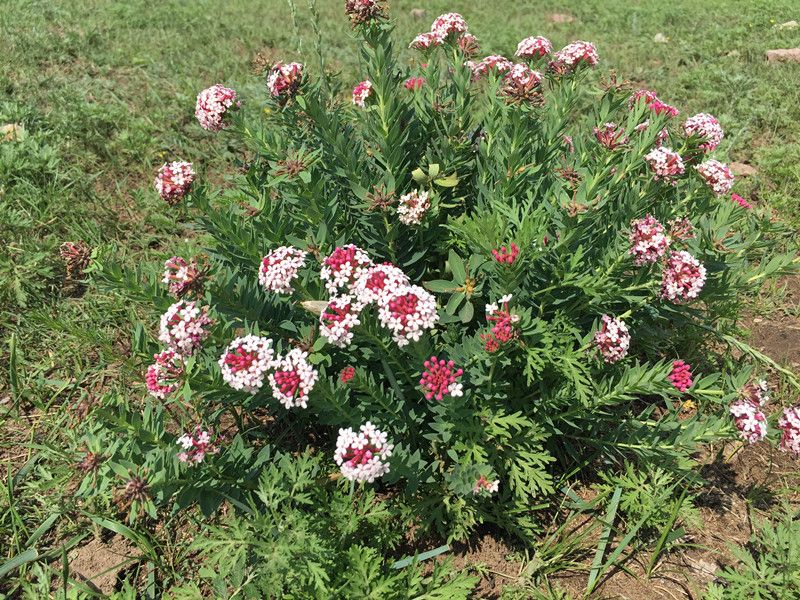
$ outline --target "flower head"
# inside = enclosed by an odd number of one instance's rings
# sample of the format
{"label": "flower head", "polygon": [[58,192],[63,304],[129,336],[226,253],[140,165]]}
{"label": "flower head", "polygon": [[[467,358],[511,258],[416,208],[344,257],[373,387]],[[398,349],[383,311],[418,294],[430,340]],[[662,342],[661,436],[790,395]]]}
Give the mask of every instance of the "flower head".
{"label": "flower head", "polygon": [[166,201],[170,206],[177,204],[190,190],[196,175],[192,167],[192,163],[176,161],[171,163],[165,163],[160,167],[154,182],[154,187],[164,201]]}
{"label": "flower head", "polygon": [[677,360],[673,362],[672,369],[668,377],[669,380],[675,388],[682,392],[687,391],[693,384],[691,373],[691,366],[681,360]]}
{"label": "flower head", "polygon": [[771,392],[766,380],[761,379],[755,382],[750,382],[742,389],[740,394],[742,398],[762,408],[771,398]]}
{"label": "flower head", "polygon": [[498,492],[499,486],[499,480],[490,481],[480,474],[473,487],[473,495],[490,495]]}
{"label": "flower head", "polygon": [[534,37],[532,36],[524,39],[519,42],[515,55],[516,56],[522,58],[540,58],[552,52],[552,44],[547,38],[539,36]]}
{"label": "flower head", "polygon": [[679,154],[664,146],[659,146],[650,151],[644,158],[649,164],[654,174],[655,180],[662,179],[666,181],[671,181],[676,177],[684,174],[685,168],[682,158]]}
{"label": "flower head", "polygon": [[514,64],[503,56],[497,55],[489,55],[482,60],[476,63],[470,61],[466,62],[471,69],[473,74],[473,78],[477,79],[482,76],[486,75],[490,72],[503,73],[510,71]]}
{"label": "flower head", "polygon": [[179,461],[193,465],[201,463],[207,454],[215,454],[219,452],[218,442],[222,439],[213,435],[213,431],[209,431],[203,430],[200,426],[196,426],[191,434],[185,434],[177,439],[177,443],[183,450],[177,454]]}
{"label": "flower head", "polygon": [[332,296],[320,316],[320,333],[330,343],[339,347],[344,347],[350,344],[353,338],[352,328],[360,324],[359,316],[364,304],[356,300],[352,295]]}
{"label": "flower head", "polygon": [[601,327],[595,332],[594,341],[596,346],[606,363],[615,363],[624,358],[627,354],[630,344],[631,337],[627,326],[624,321],[604,314],[601,318]]}
{"label": "flower head", "polygon": [[255,394],[261,389],[268,371],[276,364],[272,340],[254,335],[249,335],[237,338],[230,343],[218,361],[222,374],[223,380],[233,389]]}
{"label": "flower head", "polygon": [[267,78],[267,86],[272,96],[284,101],[289,99],[296,94],[302,83],[304,66],[302,63],[294,62],[286,63],[278,62],[272,68]]}
{"label": "flower head", "polygon": [[490,303],[485,306],[487,322],[492,324],[490,331],[479,335],[484,342],[485,349],[490,353],[498,351],[500,347],[510,342],[517,337],[518,333],[517,324],[520,319],[519,315],[514,314],[510,312],[509,304],[512,298],[512,294],[506,294],[499,299],[498,303]]}
{"label": "flower head", "polygon": [[159,399],[163,399],[178,389],[181,383],[181,378],[184,373],[184,366],[182,356],[173,350],[168,349],[154,355],[154,363],[149,366],[146,373],[146,387],[151,395]]}
{"label": "flower head", "polygon": [[427,400],[435,399],[440,402],[446,394],[453,397],[463,396],[463,385],[457,381],[463,374],[463,369],[455,367],[455,363],[452,360],[448,361],[433,356],[424,362],[425,371],[423,373],[419,383]]}
{"label": "flower head", "polygon": [[412,41],[409,46],[409,48],[424,52],[432,48],[441,44],[442,40],[434,34],[429,32],[425,32],[417,35]]}
{"label": "flower head", "polygon": [[198,263],[197,259],[187,261],[181,257],[177,256],[173,256],[165,261],[164,272],[162,282],[168,285],[168,289],[171,294],[179,299],[189,294],[199,292],[202,288],[207,275],[207,265]]}
{"label": "flower head", "polygon": [[494,258],[498,263],[505,264],[513,264],[518,256],[519,254],[519,249],[517,245],[512,242],[507,250],[506,246],[501,246],[500,249],[493,249],[492,254]]}
{"label": "flower head", "polygon": [[388,460],[391,456],[394,445],[387,442],[388,436],[368,421],[360,427],[358,434],[352,428],[340,429],[338,435],[334,457],[335,462],[340,467],[342,475],[348,480],[362,482],[371,482],[389,472],[390,468]]}
{"label": "flower head", "polygon": [[790,408],[785,408],[781,417],[778,422],[778,426],[781,431],[780,449],[791,454],[795,456],[800,456],[800,407],[794,407]]}
{"label": "flower head", "polygon": [[342,369],[339,374],[339,381],[344,384],[348,383],[354,378],[356,373],[355,368],[351,366],[347,366]]}
{"label": "flower head", "polygon": [[742,398],[731,403],[729,410],[730,414],[734,417],[735,425],[743,439],[751,444],[758,442],[765,438],[767,434],[767,423],[766,416],[757,404],[752,403],[750,400]]}
{"label": "flower head", "polygon": [[661,297],[675,303],[683,303],[697,298],[704,285],[706,278],[706,269],[700,262],[688,252],[683,250],[672,252],[666,262],[662,278]]}
{"label": "flower head", "polygon": [[700,113],[688,118],[682,126],[687,137],[696,137],[700,139],[701,143],[698,147],[707,152],[713,151],[719,144],[724,137],[724,133],[717,119],[712,115],[705,113]]}
{"label": "flower head", "polygon": [[88,266],[91,259],[92,250],[84,241],[78,241],[74,242],[68,241],[62,243],[59,248],[59,253],[65,265],[67,279],[70,280],[80,278],[84,275],[84,269]]}
{"label": "flower head", "polygon": [[231,89],[217,84],[202,91],[198,94],[197,99],[195,115],[201,127],[209,131],[217,132],[223,130],[227,125],[224,120],[228,111],[234,106],[238,107],[241,103],[237,101],[237,93]]}
{"label": "flower head", "polygon": [[319,375],[317,370],[307,361],[308,353],[298,348],[294,348],[285,355],[277,360],[274,367],[275,371],[268,376],[274,397],[280,401],[287,409],[294,407],[307,408],[308,395],[315,385]]}
{"label": "flower head", "polygon": [[386,8],[384,0],[345,0],[345,13],[350,20],[353,27],[368,24],[386,19]]}
{"label": "flower head", "polygon": [[435,298],[427,290],[415,285],[401,287],[389,292],[379,306],[379,320],[382,326],[392,331],[394,341],[400,346],[405,346],[411,341],[418,341],[425,329],[433,328],[438,320]]}
{"label": "flower head", "polygon": [[425,84],[427,80],[423,77],[408,77],[404,82],[404,87],[408,90],[413,91],[417,91],[421,89]]}
{"label": "flower head", "polygon": [[752,209],[752,205],[749,202],[739,195],[734,192],[731,197],[732,201],[733,201],[741,207],[747,209]]}
{"label": "flower head", "polygon": [[714,159],[710,159],[694,167],[711,188],[715,194],[722,195],[730,191],[734,183],[734,177],[731,171],[727,165]]}
{"label": "flower head", "polygon": [[631,232],[629,236],[631,247],[629,252],[634,257],[634,263],[638,266],[656,262],[665,254],[669,247],[670,241],[666,234],[663,225],[648,213],[644,218],[631,221]]}
{"label": "flower head", "polygon": [[639,101],[643,101],[649,110],[657,115],[663,114],[669,117],[673,117],[679,115],[679,110],[675,107],[665,103],[658,98],[656,92],[649,90],[644,89],[635,91],[629,99],[629,108],[633,109]]}
{"label": "flower head", "polygon": [[371,96],[373,85],[369,80],[364,80],[355,86],[352,92],[352,104],[361,108],[366,108],[366,100]]}
{"label": "flower head", "polygon": [[172,305],[162,316],[160,322],[160,331],[159,340],[171,349],[186,356],[192,355],[210,334],[210,328],[213,323],[212,319],[208,316],[208,308],[199,306],[196,302],[189,302],[181,300]]}
{"label": "flower head", "polygon": [[341,290],[345,289],[350,290],[364,273],[374,264],[365,251],[352,244],[348,244],[342,247],[338,247],[327,257],[323,261],[323,265],[320,272],[320,277],[325,283],[328,294],[335,295]]}
{"label": "flower head", "polygon": [[624,128],[613,122],[606,122],[602,128],[595,127],[593,131],[596,139],[599,143],[607,149],[612,151],[626,144],[629,139],[625,132]]}
{"label": "flower head", "polygon": [[406,225],[419,225],[430,206],[429,195],[427,191],[414,190],[401,196],[399,202],[397,209],[398,218],[400,222]]}
{"label": "flower head", "polygon": [[392,294],[400,288],[410,286],[410,280],[402,270],[390,263],[385,263],[373,266],[363,272],[351,290],[359,301],[364,305],[376,303],[384,304]]}
{"label": "flower head", "polygon": [[530,68],[528,65],[520,63],[513,63],[507,70],[504,78],[505,84],[517,87],[529,87],[531,88],[540,86],[543,77],[541,73]]}
{"label": "flower head", "polygon": [[305,266],[305,258],[308,252],[289,246],[283,246],[269,252],[262,260],[259,270],[259,282],[265,290],[280,294],[291,294],[293,290],[292,283],[297,277],[300,269]]}
{"label": "flower head", "polygon": [[457,13],[447,13],[439,16],[432,22],[430,33],[435,36],[440,40],[444,41],[452,37],[457,37],[467,32],[468,27],[463,17]]}
{"label": "flower head", "polygon": [[599,57],[596,46],[592,43],[579,40],[571,43],[555,53],[552,68],[559,72],[569,72],[573,71],[583,64],[593,67],[597,65],[599,61]]}

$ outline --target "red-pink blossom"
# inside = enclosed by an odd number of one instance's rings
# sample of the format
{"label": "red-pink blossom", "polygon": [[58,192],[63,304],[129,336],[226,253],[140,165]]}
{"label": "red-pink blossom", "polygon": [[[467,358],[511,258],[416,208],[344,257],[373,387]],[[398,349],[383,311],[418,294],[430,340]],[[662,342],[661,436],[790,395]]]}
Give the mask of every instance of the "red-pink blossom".
{"label": "red-pink blossom", "polygon": [[455,367],[455,363],[452,360],[448,361],[433,356],[424,362],[425,371],[423,373],[419,383],[427,400],[435,399],[440,402],[445,395],[456,397],[463,395],[463,385],[457,381],[463,373],[463,369]]}
{"label": "red-pink blossom", "polygon": [[691,366],[686,363],[682,360],[675,360],[673,363],[671,372],[668,377],[669,380],[675,388],[682,392],[687,391],[693,384],[691,372]]}
{"label": "red-pink blossom", "polygon": [[492,255],[496,261],[502,264],[513,264],[518,256],[520,251],[517,245],[512,242],[508,249],[504,246],[502,246],[498,249],[492,249]]}

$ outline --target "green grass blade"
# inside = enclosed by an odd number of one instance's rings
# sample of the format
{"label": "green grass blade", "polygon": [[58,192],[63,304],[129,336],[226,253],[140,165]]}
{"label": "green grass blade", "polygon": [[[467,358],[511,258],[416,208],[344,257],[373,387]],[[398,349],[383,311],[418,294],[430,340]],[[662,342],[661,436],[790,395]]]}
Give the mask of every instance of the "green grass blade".
{"label": "green grass blade", "polygon": [[35,548],[31,548],[7,561],[0,568],[0,579],[17,568],[23,565],[38,559],[38,552]]}
{"label": "green grass blade", "polygon": [[622,492],[622,488],[617,486],[614,492],[604,519],[605,527],[600,537],[587,582],[587,593],[591,593],[605,567],[603,560],[604,555],[613,531],[613,524],[615,520]]}
{"label": "green grass blade", "polygon": [[396,569],[400,569],[409,565],[413,562],[420,562],[432,558],[450,550],[449,545],[444,545],[437,548],[418,555],[406,557],[398,561],[391,565],[391,568]]}

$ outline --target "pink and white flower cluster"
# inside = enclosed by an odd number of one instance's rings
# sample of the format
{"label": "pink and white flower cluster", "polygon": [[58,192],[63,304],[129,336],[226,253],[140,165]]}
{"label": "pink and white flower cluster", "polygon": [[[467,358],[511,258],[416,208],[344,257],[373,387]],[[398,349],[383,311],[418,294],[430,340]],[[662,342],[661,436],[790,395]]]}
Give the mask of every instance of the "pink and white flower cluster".
{"label": "pink and white flower cluster", "polygon": [[583,64],[593,67],[597,65],[599,61],[599,55],[596,47],[593,43],[578,40],[571,43],[555,53],[553,62],[551,67],[555,70],[568,72],[573,71],[579,66]]}
{"label": "pink and white flower cluster", "polygon": [[402,270],[390,263],[386,263],[369,267],[351,288],[352,292],[363,305],[374,304],[384,304],[392,291],[410,285],[410,280]]}
{"label": "pink and white flower cluster", "polygon": [[177,256],[173,256],[165,261],[162,283],[168,284],[169,293],[179,299],[189,293],[202,287],[202,282],[206,275],[205,269],[199,265],[196,259],[188,261],[181,257]]}
{"label": "pink and white flower cluster", "polygon": [[259,282],[265,290],[280,294],[289,294],[293,292],[292,282],[297,278],[299,270],[305,266],[305,259],[308,252],[289,246],[282,246],[270,252],[262,259],[259,271]]}
{"label": "pink and white flower cluster", "polygon": [[485,306],[487,322],[492,324],[490,331],[480,336],[484,343],[485,350],[491,353],[498,351],[500,347],[508,343],[518,336],[517,324],[520,320],[519,315],[511,313],[509,304],[513,296],[509,293],[500,298],[499,303],[490,303]]}
{"label": "pink and white flower cluster", "polygon": [[456,397],[463,396],[463,384],[457,381],[463,374],[463,369],[455,367],[455,363],[451,360],[447,361],[433,356],[428,360],[423,362],[425,369],[418,384],[423,388],[424,397],[428,400],[435,398],[437,401],[441,401],[445,395]]}
{"label": "pink and white flower cluster", "polygon": [[633,109],[639,101],[644,101],[649,110],[657,115],[665,115],[669,117],[673,117],[679,115],[679,110],[675,107],[664,102],[658,98],[656,92],[649,90],[644,89],[635,91],[629,99],[629,108]]}
{"label": "pink and white flower cluster", "polygon": [[390,466],[388,460],[391,456],[394,445],[388,442],[388,434],[379,430],[368,420],[357,433],[350,428],[339,430],[334,457],[336,463],[340,468],[342,475],[348,480],[360,482],[372,482],[390,471]]}
{"label": "pink and white flower cluster", "polygon": [[379,305],[378,317],[381,325],[392,332],[393,340],[400,346],[404,346],[413,341],[418,342],[425,330],[433,328],[438,320],[438,315],[435,298],[427,291],[416,285],[411,285],[399,288],[388,293]]}
{"label": "pink and white flower cluster", "polygon": [[468,61],[464,64],[471,69],[473,75],[473,79],[477,79],[491,72],[500,74],[510,71],[514,65],[511,61],[500,55],[490,55],[478,62]]}
{"label": "pink and white flower cluster", "polygon": [[254,395],[261,389],[268,371],[276,365],[272,340],[254,335],[248,335],[243,337],[239,337],[232,341],[218,361],[224,381],[235,390],[244,391]]}
{"label": "pink and white flower cluster", "polygon": [[778,426],[781,431],[780,449],[791,454],[795,456],[800,456],[800,407],[792,407],[790,408],[785,408],[778,422]]}
{"label": "pink and white flower cluster", "polygon": [[603,358],[604,362],[611,364],[623,359],[627,354],[630,344],[631,337],[627,326],[623,320],[604,314],[601,318],[601,324],[594,337],[594,342],[596,346]]}
{"label": "pink and white flower cluster", "polygon": [[430,31],[418,34],[410,44],[410,48],[422,51],[426,51],[433,47],[441,45],[447,41],[453,41],[460,42],[463,37],[470,36],[469,44],[474,45],[475,41],[474,36],[468,33],[468,27],[466,22],[460,14],[456,13],[447,13],[437,17],[432,23]]}
{"label": "pink and white flower cluster", "polygon": [[208,308],[199,306],[196,302],[189,302],[182,300],[173,304],[162,316],[160,322],[160,331],[159,340],[169,348],[185,356],[189,356],[199,349],[202,343],[210,334],[210,328],[213,323],[212,319],[208,316]]}
{"label": "pink and white flower cluster", "polygon": [[365,305],[350,295],[332,296],[320,316],[320,333],[330,343],[339,347],[345,347],[351,343],[354,335],[352,329],[361,323],[359,316]]}
{"label": "pink and white flower cluster", "polygon": [[552,44],[547,38],[539,36],[530,36],[520,41],[515,52],[515,56],[529,59],[536,58],[540,58],[552,52]]}
{"label": "pink and white flower cluster", "polygon": [[154,181],[154,186],[161,198],[171,205],[177,204],[190,190],[196,175],[193,169],[192,163],[187,162],[175,161],[161,166]]}
{"label": "pink and white flower cluster", "polygon": [[722,195],[730,191],[734,184],[734,176],[727,165],[714,159],[710,159],[694,167],[697,171],[711,188],[715,194]]}
{"label": "pink and white flower cluster", "polygon": [[299,348],[293,348],[286,355],[278,358],[274,364],[274,372],[270,373],[269,380],[273,395],[277,399],[288,409],[295,407],[307,408],[308,395],[315,385],[320,373],[307,361],[308,353]]}
{"label": "pink and white flower cluster", "polygon": [[163,399],[178,389],[181,383],[181,378],[184,373],[184,368],[183,359],[181,355],[172,349],[168,349],[154,355],[154,363],[149,366],[146,373],[146,386],[150,394],[156,398]]}
{"label": "pink and white flower cluster", "polygon": [[369,268],[373,266],[373,262],[365,251],[352,244],[336,248],[323,262],[320,277],[323,281],[329,294],[336,295],[342,290],[349,290]]}
{"label": "pink and white flower cluster", "polygon": [[668,377],[669,380],[675,388],[682,392],[687,391],[693,385],[693,381],[691,373],[691,366],[682,360],[675,360],[673,363],[671,372]]}
{"label": "pink and white flower cluster", "polygon": [[215,454],[219,452],[219,448],[218,444],[221,438],[216,438],[211,431],[205,431],[198,425],[191,434],[185,434],[178,439],[177,443],[181,446],[182,450],[177,456],[180,461],[192,465],[202,463],[207,454]]}
{"label": "pink and white flower cluster", "polygon": [[237,101],[237,94],[234,90],[225,87],[220,84],[216,84],[200,92],[197,97],[196,108],[195,115],[201,127],[209,131],[216,132],[220,131],[227,126],[224,119],[227,113],[231,108],[240,106],[240,102]]}
{"label": "pink and white flower cluster", "polygon": [[406,225],[419,225],[427,212],[430,208],[429,193],[426,191],[414,190],[400,197],[397,212],[399,221]]}
{"label": "pink and white flower cluster", "polygon": [[355,86],[352,92],[352,104],[361,108],[366,108],[366,100],[371,96],[373,85],[370,80],[364,80]]}
{"label": "pink and white flower cluster", "polygon": [[273,66],[267,79],[267,86],[272,96],[284,100],[291,98],[298,90],[302,83],[304,66],[302,63],[294,62],[286,63],[278,62]]}
{"label": "pink and white flower cluster", "polygon": [[504,79],[507,85],[518,88],[534,88],[540,85],[543,77],[541,73],[532,69],[527,64],[515,63],[507,70]]}
{"label": "pink and white flower cluster", "polygon": [[659,146],[650,151],[644,158],[649,164],[655,174],[654,178],[672,182],[674,178],[684,174],[685,170],[684,163],[680,155],[669,148],[663,146]]}
{"label": "pink and white flower cluster", "polygon": [[472,495],[490,495],[498,492],[499,488],[499,480],[490,481],[481,474],[473,486]]}
{"label": "pink and white flower cluster", "polygon": [[695,299],[699,296],[706,280],[706,270],[699,260],[692,256],[688,251],[672,251],[667,260],[662,277],[661,297],[675,303],[680,303]]}
{"label": "pink and white flower cluster", "polygon": [[743,439],[751,444],[763,440],[767,434],[767,417],[761,409],[769,397],[765,382],[761,381],[756,388],[750,385],[745,387],[740,398],[731,403],[729,410],[730,414],[734,417],[735,425]]}
{"label": "pink and white flower cluster", "polygon": [[712,115],[705,113],[699,113],[687,119],[683,125],[683,130],[687,137],[697,136],[701,141],[699,148],[707,152],[714,151],[724,137],[724,132],[717,119]]}
{"label": "pink and white flower cluster", "polygon": [[613,122],[606,122],[602,128],[595,127],[593,131],[596,139],[599,143],[607,149],[612,151],[626,144],[629,139],[625,133],[625,129]]}
{"label": "pink and white flower cluster", "polygon": [[632,221],[629,238],[631,246],[629,252],[633,257],[634,263],[638,266],[657,262],[668,250],[670,242],[663,225],[651,215],[647,214],[644,218]]}

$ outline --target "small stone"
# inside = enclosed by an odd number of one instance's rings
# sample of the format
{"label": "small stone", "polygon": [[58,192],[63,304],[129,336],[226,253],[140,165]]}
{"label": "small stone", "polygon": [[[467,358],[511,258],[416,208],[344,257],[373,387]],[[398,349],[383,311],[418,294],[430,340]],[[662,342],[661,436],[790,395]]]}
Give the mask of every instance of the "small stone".
{"label": "small stone", "polygon": [[0,126],[0,142],[5,142],[22,141],[25,136],[25,132],[24,127],[20,124],[13,123]]}
{"label": "small stone", "polygon": [[732,50],[726,54],[727,57],[736,58],[740,57],[741,55],[740,51],[736,50]]}
{"label": "small stone", "polygon": [[786,62],[800,62],[800,48],[793,48],[789,49],[779,49],[767,50],[766,55],[768,62],[775,64],[775,63]]}
{"label": "small stone", "polygon": [[653,41],[656,43],[664,44],[669,43],[669,38],[665,35],[660,32],[654,35]]}
{"label": "small stone", "polygon": [[754,167],[748,164],[739,162],[732,162],[729,166],[735,176],[740,177],[747,177],[754,176],[758,174],[758,170]]}
{"label": "small stone", "polygon": [[773,25],[773,29],[782,30],[794,30],[800,27],[800,23],[795,20],[791,20],[780,24]]}
{"label": "small stone", "polygon": [[556,24],[564,24],[571,23],[575,21],[575,17],[568,13],[550,13],[547,18],[548,18],[549,22]]}
{"label": "small stone", "polygon": [[415,8],[410,10],[410,16],[415,19],[419,20],[424,18],[426,14],[426,10],[421,8]]}

